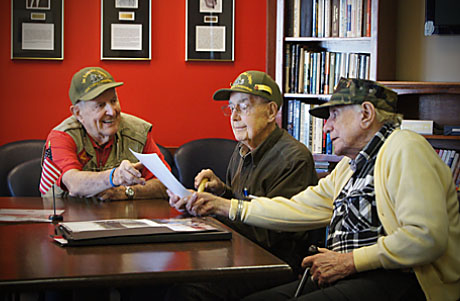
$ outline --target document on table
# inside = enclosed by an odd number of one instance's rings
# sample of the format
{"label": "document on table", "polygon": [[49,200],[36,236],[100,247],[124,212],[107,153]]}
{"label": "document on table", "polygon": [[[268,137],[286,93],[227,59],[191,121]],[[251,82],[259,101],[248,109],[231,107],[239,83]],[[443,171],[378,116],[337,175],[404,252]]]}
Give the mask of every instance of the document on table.
{"label": "document on table", "polygon": [[156,153],[150,154],[144,154],[138,153],[130,149],[136,158],[156,176],[170,191],[182,198],[187,196],[191,194],[174,176],[164,164]]}
{"label": "document on table", "polygon": [[[49,218],[50,215],[54,214],[54,209],[0,209],[0,222],[52,222]],[[56,210],[56,214],[60,215],[65,211],[61,209],[60,210]]]}

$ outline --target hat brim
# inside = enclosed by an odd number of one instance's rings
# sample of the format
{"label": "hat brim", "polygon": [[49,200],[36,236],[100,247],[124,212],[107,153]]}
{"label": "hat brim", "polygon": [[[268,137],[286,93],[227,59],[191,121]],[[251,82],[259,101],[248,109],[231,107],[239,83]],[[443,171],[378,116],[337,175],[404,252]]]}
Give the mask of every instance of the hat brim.
{"label": "hat brim", "polygon": [[343,99],[338,101],[330,101],[313,108],[309,110],[309,112],[312,116],[324,119],[328,119],[329,117],[329,111],[330,107],[347,105],[349,103],[344,103]]}
{"label": "hat brim", "polygon": [[259,96],[257,93],[253,93],[249,91],[243,89],[235,88],[226,88],[224,89],[220,89],[216,91],[213,95],[213,99],[216,100],[220,101],[223,100],[229,100],[231,92],[237,92]]}
{"label": "hat brim", "polygon": [[91,100],[97,97],[108,89],[113,88],[120,86],[124,84],[123,82],[112,82],[114,83],[109,83],[99,86],[93,90],[78,99],[79,100],[86,101]]}

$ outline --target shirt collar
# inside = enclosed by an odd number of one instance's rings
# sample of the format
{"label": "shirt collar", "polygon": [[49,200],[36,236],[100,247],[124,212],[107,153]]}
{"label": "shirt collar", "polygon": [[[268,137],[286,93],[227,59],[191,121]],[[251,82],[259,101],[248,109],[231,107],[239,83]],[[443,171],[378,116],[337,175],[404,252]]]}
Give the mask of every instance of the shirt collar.
{"label": "shirt collar", "polygon": [[242,158],[248,157],[252,158],[253,164],[257,164],[262,158],[265,153],[274,146],[281,137],[284,131],[277,126],[262,143],[258,147],[251,151],[250,152],[249,148],[240,142],[238,145],[239,149],[239,153]]}

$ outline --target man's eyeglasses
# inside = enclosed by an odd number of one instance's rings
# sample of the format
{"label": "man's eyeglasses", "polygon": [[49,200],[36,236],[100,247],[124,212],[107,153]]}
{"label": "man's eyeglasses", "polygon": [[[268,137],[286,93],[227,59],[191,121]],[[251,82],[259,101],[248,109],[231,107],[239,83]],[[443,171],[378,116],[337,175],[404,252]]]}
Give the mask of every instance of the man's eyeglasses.
{"label": "man's eyeglasses", "polygon": [[266,104],[271,102],[267,100],[260,103],[256,103],[252,105],[249,103],[244,103],[244,102],[236,104],[229,104],[221,107],[222,110],[225,116],[231,116],[234,111],[241,115],[247,115],[253,107],[259,104]]}
{"label": "man's eyeglasses", "polygon": [[251,107],[251,105],[247,103],[240,103],[235,105],[233,104],[225,105],[221,107],[222,110],[224,114],[224,116],[231,116],[234,111],[236,111],[238,114],[245,115],[250,111]]}

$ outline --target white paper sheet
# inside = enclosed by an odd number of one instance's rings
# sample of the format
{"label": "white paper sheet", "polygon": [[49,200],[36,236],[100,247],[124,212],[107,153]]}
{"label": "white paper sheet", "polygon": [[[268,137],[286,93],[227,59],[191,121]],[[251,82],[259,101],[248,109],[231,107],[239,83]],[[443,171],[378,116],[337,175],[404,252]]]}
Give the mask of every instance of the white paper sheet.
{"label": "white paper sheet", "polygon": [[182,198],[187,196],[191,194],[174,176],[164,164],[158,156],[157,154],[143,154],[135,152],[130,149],[136,158],[157,177],[170,191]]}

